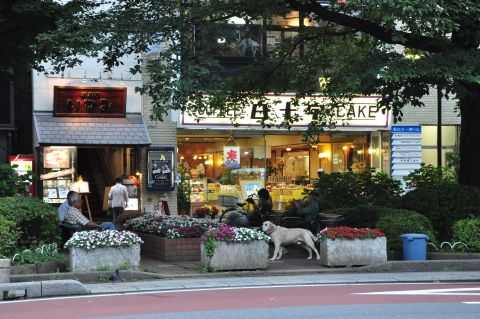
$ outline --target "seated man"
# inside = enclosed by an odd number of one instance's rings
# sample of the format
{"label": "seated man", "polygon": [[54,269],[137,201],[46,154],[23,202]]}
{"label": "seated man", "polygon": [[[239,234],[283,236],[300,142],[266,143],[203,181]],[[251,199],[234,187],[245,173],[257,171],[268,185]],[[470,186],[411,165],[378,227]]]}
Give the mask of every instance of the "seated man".
{"label": "seated man", "polygon": [[81,213],[82,202],[80,196],[76,193],[71,196],[71,206],[65,215],[64,222],[72,225],[79,226],[84,229],[89,229],[100,228],[96,223],[92,222]]}
{"label": "seated man", "polygon": [[76,194],[77,193],[73,191],[69,191],[66,199],[58,208],[58,218],[60,223],[63,223],[65,218],[66,213],[67,213],[71,206],[71,199],[74,194]]}

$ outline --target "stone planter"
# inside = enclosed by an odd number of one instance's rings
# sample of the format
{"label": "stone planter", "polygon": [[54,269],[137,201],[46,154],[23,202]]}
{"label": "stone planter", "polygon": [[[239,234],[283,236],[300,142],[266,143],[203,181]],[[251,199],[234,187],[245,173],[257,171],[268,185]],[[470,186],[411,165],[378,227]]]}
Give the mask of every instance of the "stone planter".
{"label": "stone planter", "polygon": [[8,259],[0,259],[0,283],[6,283],[10,282],[10,260]]}
{"label": "stone planter", "polygon": [[200,248],[201,242],[200,238],[189,238],[171,239],[163,238],[153,234],[137,233],[144,242],[141,249],[142,255],[155,259],[172,262],[179,261],[200,261]]}
{"label": "stone planter", "polygon": [[98,248],[91,250],[87,250],[80,248],[70,248],[69,253],[70,270],[74,272],[80,272],[99,271],[103,270],[107,271],[119,269],[123,270],[128,269],[138,269],[140,262],[140,245],[138,244],[130,247]]}
{"label": "stone planter", "polygon": [[207,257],[203,243],[201,246],[201,260],[202,266],[206,268],[210,271],[241,270],[248,270],[265,269],[268,267],[269,263],[268,257],[269,249],[268,243],[262,240],[256,240],[258,241],[244,242],[233,242],[217,241],[213,257]]}
{"label": "stone planter", "polygon": [[361,266],[368,265],[383,264],[387,262],[386,241],[386,237],[380,237],[373,239],[353,239],[355,240],[337,239],[333,240],[329,239],[322,240],[320,244],[321,265],[336,267],[334,266]]}
{"label": "stone planter", "polygon": [[48,262],[44,262],[36,264],[32,264],[16,265],[11,267],[11,274],[14,275],[37,274],[53,273],[60,272],[64,269],[63,262],[50,261]]}

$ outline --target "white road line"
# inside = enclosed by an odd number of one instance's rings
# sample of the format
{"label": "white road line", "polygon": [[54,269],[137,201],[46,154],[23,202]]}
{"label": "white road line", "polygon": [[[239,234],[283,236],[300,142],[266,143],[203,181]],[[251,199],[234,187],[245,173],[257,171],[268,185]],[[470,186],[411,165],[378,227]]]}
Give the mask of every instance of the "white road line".
{"label": "white road line", "polygon": [[480,287],[475,288],[473,287],[471,288],[464,288],[430,289],[409,290],[399,291],[389,291],[375,292],[357,293],[353,294],[366,295],[431,295],[454,296],[480,296]]}
{"label": "white road line", "polygon": [[461,302],[464,304],[480,304],[480,301],[472,301],[470,302]]}
{"label": "white road line", "polygon": [[[321,284],[296,284],[288,285],[290,284],[275,285],[253,286],[241,286],[219,287],[200,288],[182,289],[160,290],[162,289],[154,290],[146,290],[134,292],[106,293],[75,296],[54,297],[19,300],[4,301],[0,301],[0,307],[6,304],[23,303],[47,301],[78,299],[96,298],[118,296],[141,295],[161,294],[180,293],[216,291],[252,289],[289,288],[318,287],[349,286],[374,286],[397,285],[438,285],[439,283],[431,282],[423,283],[410,283],[355,283],[347,284],[343,283]],[[458,285],[462,283],[441,283],[443,285]]]}

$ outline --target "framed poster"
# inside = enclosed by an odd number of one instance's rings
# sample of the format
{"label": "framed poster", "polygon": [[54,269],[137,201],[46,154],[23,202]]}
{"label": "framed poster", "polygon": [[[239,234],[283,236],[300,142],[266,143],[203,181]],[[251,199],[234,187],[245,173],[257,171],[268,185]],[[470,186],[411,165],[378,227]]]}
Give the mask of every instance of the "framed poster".
{"label": "framed poster", "polygon": [[175,159],[174,155],[175,149],[174,147],[165,147],[161,148],[156,148],[148,150],[147,163],[147,190],[168,191],[172,191],[175,187]]}
{"label": "framed poster", "polygon": [[70,158],[70,148],[64,147],[66,148],[60,147],[45,147],[43,155],[44,159],[43,160],[43,164],[44,168],[53,169],[66,169],[71,167]]}

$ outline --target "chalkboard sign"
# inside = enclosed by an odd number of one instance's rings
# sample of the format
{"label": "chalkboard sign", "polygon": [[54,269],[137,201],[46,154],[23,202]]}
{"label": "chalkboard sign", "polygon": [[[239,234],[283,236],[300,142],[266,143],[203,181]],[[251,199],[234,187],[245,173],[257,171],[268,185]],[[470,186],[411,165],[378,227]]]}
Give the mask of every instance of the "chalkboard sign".
{"label": "chalkboard sign", "polygon": [[170,191],[174,190],[175,186],[174,181],[175,183],[175,159],[174,155],[175,149],[172,147],[166,147],[162,148],[149,149],[148,153],[148,159],[147,168],[148,172],[147,181],[147,189],[157,191]]}

